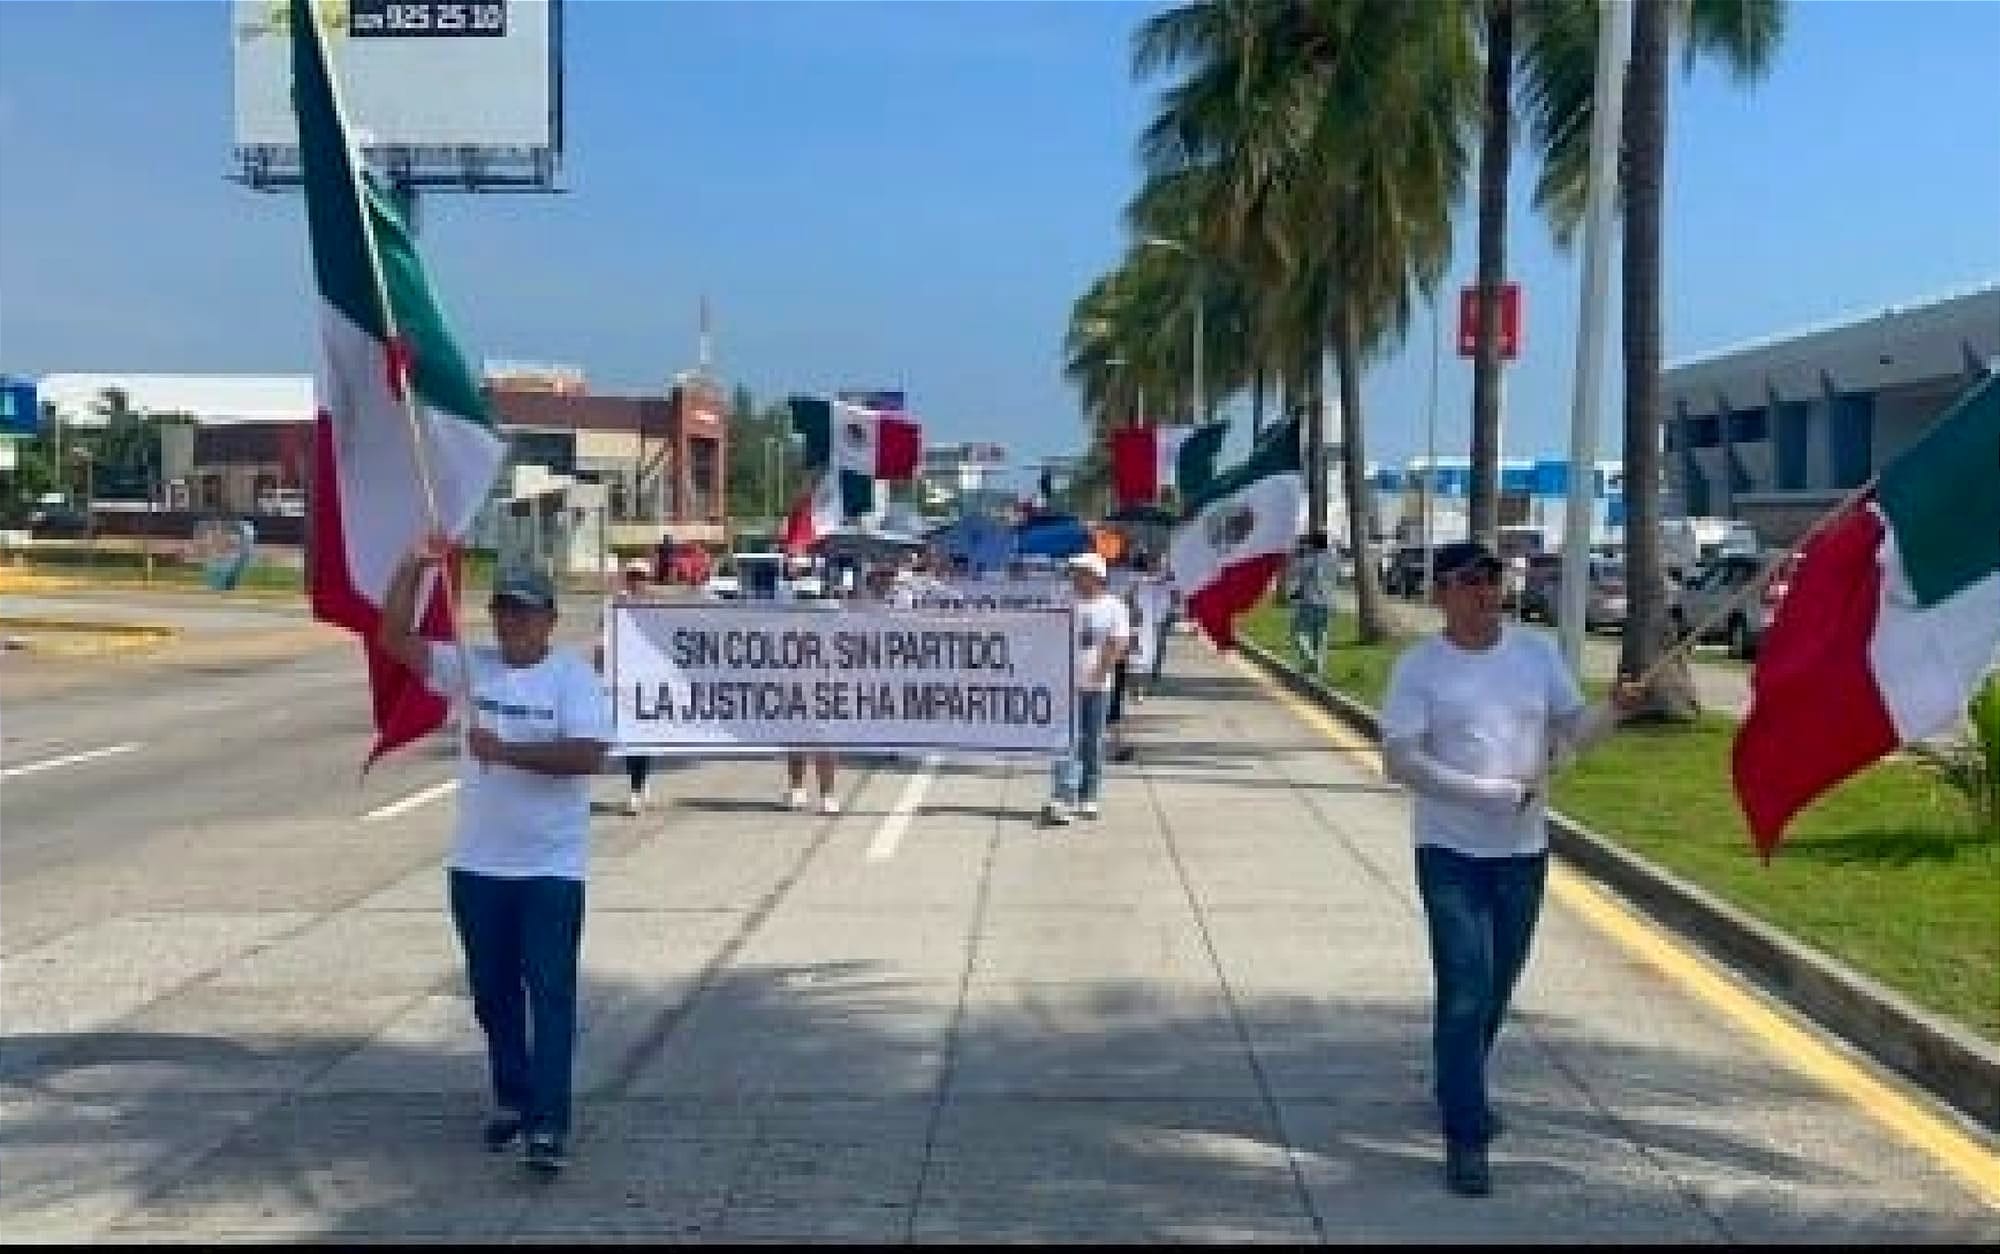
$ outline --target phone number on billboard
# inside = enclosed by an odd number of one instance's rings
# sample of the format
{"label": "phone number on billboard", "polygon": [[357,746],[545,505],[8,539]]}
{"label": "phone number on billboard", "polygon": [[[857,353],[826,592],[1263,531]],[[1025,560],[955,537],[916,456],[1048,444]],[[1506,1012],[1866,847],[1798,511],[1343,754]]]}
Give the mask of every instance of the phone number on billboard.
{"label": "phone number on billboard", "polygon": [[506,5],[503,0],[350,0],[349,36],[356,38],[430,36],[504,36],[506,32]]}

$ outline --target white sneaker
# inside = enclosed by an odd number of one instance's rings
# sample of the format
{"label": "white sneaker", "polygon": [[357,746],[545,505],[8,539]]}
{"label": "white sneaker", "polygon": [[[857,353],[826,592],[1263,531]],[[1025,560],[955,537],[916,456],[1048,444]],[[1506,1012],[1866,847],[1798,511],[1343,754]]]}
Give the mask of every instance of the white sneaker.
{"label": "white sneaker", "polygon": [[628,816],[639,816],[643,810],[644,794],[637,791],[629,793],[623,808],[623,813]]}
{"label": "white sneaker", "polygon": [[819,805],[819,812],[823,815],[831,816],[841,814],[842,808],[839,798],[829,794],[821,797]]}
{"label": "white sneaker", "polygon": [[1094,820],[1100,817],[1100,807],[1097,801],[1084,801],[1079,804],[1077,812],[1080,817]]}
{"label": "white sneaker", "polygon": [[1070,811],[1066,805],[1057,801],[1051,801],[1044,805],[1041,816],[1043,826],[1068,826],[1072,822]]}
{"label": "white sneaker", "polygon": [[802,811],[807,808],[808,800],[808,794],[804,788],[790,788],[786,795],[786,808],[793,811]]}

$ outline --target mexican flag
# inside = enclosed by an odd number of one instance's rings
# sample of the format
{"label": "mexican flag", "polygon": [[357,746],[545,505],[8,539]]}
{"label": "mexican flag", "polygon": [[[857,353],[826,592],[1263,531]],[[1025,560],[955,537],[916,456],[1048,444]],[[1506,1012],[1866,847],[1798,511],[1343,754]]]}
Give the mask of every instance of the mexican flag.
{"label": "mexican flag", "polygon": [[1184,500],[1200,492],[1214,478],[1216,461],[1228,424],[1217,422],[1196,427],[1143,425],[1117,429],[1110,435],[1114,496],[1118,508],[1153,504],[1168,487],[1175,488]]}
{"label": "mexican flag", "polygon": [[1775,621],[1765,635],[1752,681],[1752,705],[1733,745],[1735,789],[1760,851],[1768,859],[1790,819],[1828,789],[1898,748],[1954,727],[2000,649],[2000,376],[1990,376],[1961,398],[1922,439],[1883,470],[1872,493],[1807,542]]}
{"label": "mexican flag", "polygon": [[906,414],[868,409],[819,397],[794,397],[790,402],[793,429],[804,438],[806,466],[816,475],[812,489],[795,504],[786,521],[783,543],[788,552],[803,552],[850,519],[875,512],[878,482],[913,480],[921,466],[921,427]]}
{"label": "mexican flag", "polygon": [[[413,452],[412,407],[435,494],[438,526],[454,539],[464,535],[487,495],[505,451],[480,389],[450,337],[405,223],[364,174],[348,136],[325,48],[308,0],[292,0],[294,94],[314,273],[317,281],[322,359],[318,379],[309,590],[315,616],[360,634],[367,654],[377,737],[370,761],[443,725],[447,704],[375,646],[380,610],[394,569],[433,523]],[[422,609],[422,630],[433,639],[451,639],[453,628],[443,596],[429,595]]]}
{"label": "mexican flag", "polygon": [[1233,648],[1235,619],[1259,602],[1287,561],[1302,531],[1307,498],[1300,454],[1300,429],[1295,419],[1272,429],[1244,463],[1216,478],[1189,501],[1183,522],[1174,533],[1169,554],[1174,582],[1185,598],[1185,610],[1219,648]]}

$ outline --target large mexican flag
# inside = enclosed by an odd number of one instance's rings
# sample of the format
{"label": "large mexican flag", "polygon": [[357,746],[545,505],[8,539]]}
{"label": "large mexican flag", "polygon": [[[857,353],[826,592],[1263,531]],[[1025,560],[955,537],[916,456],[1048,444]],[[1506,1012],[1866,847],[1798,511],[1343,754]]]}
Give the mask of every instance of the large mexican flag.
{"label": "large mexican flag", "polygon": [[[440,528],[455,539],[463,536],[487,495],[505,450],[478,385],[448,333],[406,224],[364,173],[347,133],[329,60],[308,0],[292,0],[294,94],[322,344],[312,502],[311,602],[316,616],[360,634],[368,657],[377,741],[370,759],[439,727],[447,704],[375,646],[382,604],[394,569],[432,524],[413,437],[421,435]],[[443,598],[431,590],[421,618],[426,636],[449,640],[453,629]]]}
{"label": "large mexican flag", "polygon": [[1735,788],[1760,850],[1768,858],[1791,818],[1826,790],[1898,748],[1953,727],[2000,650],[2000,376],[1990,376],[1973,387],[1920,441],[1883,470],[1872,493],[1806,544],[1775,621],[1764,638],[1753,679],[1751,708],[1733,746]]}
{"label": "large mexican flag", "polygon": [[1283,568],[1300,535],[1307,504],[1297,419],[1293,419],[1270,431],[1245,462],[1220,475],[1193,496],[1171,541],[1170,560],[1173,582],[1185,597],[1187,613],[1220,649],[1235,646],[1234,621],[1258,602]]}

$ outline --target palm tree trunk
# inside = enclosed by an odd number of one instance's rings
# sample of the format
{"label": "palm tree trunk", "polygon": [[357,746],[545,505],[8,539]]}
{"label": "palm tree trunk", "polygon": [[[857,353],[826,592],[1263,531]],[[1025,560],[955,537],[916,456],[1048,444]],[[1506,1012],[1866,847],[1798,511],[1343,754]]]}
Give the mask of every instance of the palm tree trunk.
{"label": "palm tree trunk", "polygon": [[1342,458],[1350,540],[1353,550],[1359,643],[1370,644],[1385,640],[1390,634],[1372,539],[1372,499],[1367,478],[1360,390],[1361,353],[1350,310],[1343,301],[1334,310],[1333,334],[1342,409]]}
{"label": "palm tree trunk", "polygon": [[[1625,467],[1628,612],[1620,669],[1631,676],[1643,673],[1663,652],[1667,623],[1666,589],[1660,549],[1660,451],[1662,418],[1661,339],[1662,210],[1668,102],[1669,0],[1638,0],[1634,9],[1633,39],[1624,122],[1623,342],[1625,377]],[[1698,711],[1689,673],[1683,663],[1659,675],[1650,713],[1677,721],[1692,720]]]}
{"label": "palm tree trunk", "polygon": [[1480,331],[1474,365],[1469,520],[1471,537],[1491,545],[1497,543],[1500,442],[1501,361],[1499,339],[1499,293],[1506,276],[1507,193],[1511,155],[1511,86],[1515,17],[1514,0],[1487,0],[1485,90],[1479,200],[1477,271]]}

